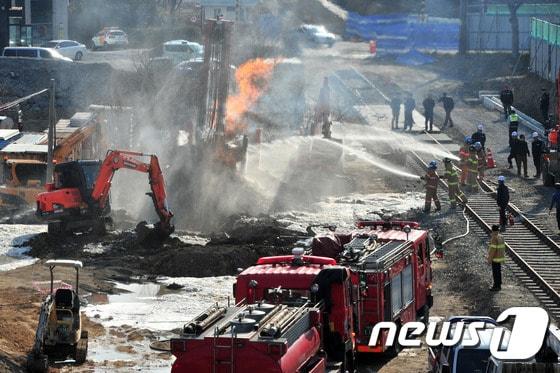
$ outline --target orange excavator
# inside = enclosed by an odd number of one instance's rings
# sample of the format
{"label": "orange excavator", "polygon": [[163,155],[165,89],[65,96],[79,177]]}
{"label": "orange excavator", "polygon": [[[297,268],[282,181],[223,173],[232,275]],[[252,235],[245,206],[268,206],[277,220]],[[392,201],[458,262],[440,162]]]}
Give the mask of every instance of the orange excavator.
{"label": "orange excavator", "polygon": [[[46,192],[40,193],[37,197],[37,216],[48,223],[48,233],[60,235],[75,232],[86,232],[92,230],[98,234],[104,234],[113,221],[109,216],[110,210],[109,195],[112,178],[117,170],[124,168],[148,174],[151,192],[147,193],[152,199],[156,211],[160,220],[154,226],[159,237],[167,237],[175,230],[171,222],[173,214],[169,209],[167,202],[164,179],[157,156],[128,151],[110,150],[103,162],[94,160],[84,160],[61,163],[56,165],[54,171],[54,183],[48,183]],[[139,157],[146,157],[150,159],[149,163],[142,162]]]}

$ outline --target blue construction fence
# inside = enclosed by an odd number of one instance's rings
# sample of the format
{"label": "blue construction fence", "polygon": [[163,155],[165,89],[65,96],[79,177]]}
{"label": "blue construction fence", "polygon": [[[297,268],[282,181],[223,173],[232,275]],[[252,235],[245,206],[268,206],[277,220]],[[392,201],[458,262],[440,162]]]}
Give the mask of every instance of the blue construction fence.
{"label": "blue construction fence", "polygon": [[362,40],[377,40],[377,46],[379,51],[400,52],[415,49],[444,50],[457,50],[459,45],[459,39],[460,23],[458,19],[428,17],[426,20],[422,20],[419,15],[399,14],[364,16],[349,12],[346,24],[346,38],[358,38]]}

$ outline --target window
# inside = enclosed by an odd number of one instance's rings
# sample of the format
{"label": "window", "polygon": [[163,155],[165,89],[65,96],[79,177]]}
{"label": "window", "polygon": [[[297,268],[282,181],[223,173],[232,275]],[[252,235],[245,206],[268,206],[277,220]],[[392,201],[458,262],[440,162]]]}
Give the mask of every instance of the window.
{"label": "window", "polygon": [[191,49],[189,45],[185,44],[172,44],[170,45],[166,45],[165,47],[165,51],[168,52],[180,52],[187,53],[191,52]]}
{"label": "window", "polygon": [[16,57],[17,54],[15,49],[5,49],[3,55],[9,57]]}
{"label": "window", "polygon": [[460,349],[457,355],[457,360],[456,364],[457,368],[457,373],[484,372],[486,368],[490,353],[489,349]]}
{"label": "window", "polygon": [[74,46],[74,43],[70,42],[61,42],[59,46],[61,47],[59,48],[65,48]]}
{"label": "window", "polygon": [[52,56],[50,52],[45,50],[40,50],[39,53],[41,58],[48,59],[52,59]]}
{"label": "window", "polygon": [[413,286],[412,269],[412,265],[410,264],[402,271],[402,292],[403,306],[405,306],[412,302],[413,298]]}
{"label": "window", "polygon": [[395,316],[401,310],[403,306],[402,291],[402,279],[401,274],[399,274],[392,279],[391,280],[391,300],[392,316]]}
{"label": "window", "polygon": [[37,50],[35,49],[21,49],[17,51],[18,58],[19,57],[23,57],[36,58],[37,56]]}
{"label": "window", "polygon": [[59,44],[56,42],[51,42],[53,41],[45,43],[45,47],[50,48],[56,48]]}

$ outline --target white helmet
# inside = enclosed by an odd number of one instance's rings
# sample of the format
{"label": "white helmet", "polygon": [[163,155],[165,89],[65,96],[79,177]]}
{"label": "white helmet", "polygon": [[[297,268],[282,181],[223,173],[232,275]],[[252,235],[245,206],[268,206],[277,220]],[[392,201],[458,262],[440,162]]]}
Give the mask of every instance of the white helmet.
{"label": "white helmet", "polygon": [[479,124],[478,126],[478,130],[482,131],[484,127],[483,128],[483,124]]}
{"label": "white helmet", "polygon": [[503,176],[499,176],[498,179],[499,182],[504,182],[505,181],[505,177]]}
{"label": "white helmet", "polygon": [[518,135],[519,134],[515,131],[514,130],[511,134],[512,137],[517,137]]}
{"label": "white helmet", "polygon": [[533,138],[537,138],[539,136],[537,132],[533,132],[532,136]]}

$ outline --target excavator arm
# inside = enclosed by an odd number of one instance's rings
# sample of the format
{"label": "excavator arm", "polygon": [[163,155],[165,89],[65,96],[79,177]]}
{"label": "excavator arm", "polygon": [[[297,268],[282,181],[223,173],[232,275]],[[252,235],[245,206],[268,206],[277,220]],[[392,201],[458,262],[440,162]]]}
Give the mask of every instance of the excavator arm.
{"label": "excavator arm", "polygon": [[[123,168],[132,170],[144,173],[148,173],[151,192],[149,193],[160,220],[156,228],[162,233],[169,236],[174,230],[171,220],[173,214],[169,209],[167,202],[164,179],[157,156],[153,155],[149,155],[137,152],[110,150],[107,155],[101,166],[92,191],[91,198],[98,206],[101,212],[105,208],[109,198],[109,194],[113,177],[116,171]],[[150,157],[150,162],[146,163],[137,159],[137,157]]]}

